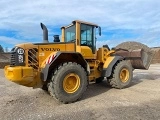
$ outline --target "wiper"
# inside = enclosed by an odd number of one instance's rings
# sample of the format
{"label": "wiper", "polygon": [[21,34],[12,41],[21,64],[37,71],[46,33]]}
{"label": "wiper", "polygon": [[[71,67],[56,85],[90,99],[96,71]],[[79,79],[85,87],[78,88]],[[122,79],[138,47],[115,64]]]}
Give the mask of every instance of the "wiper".
{"label": "wiper", "polygon": [[70,40],[69,42],[76,42],[76,39],[72,39],[74,40]]}

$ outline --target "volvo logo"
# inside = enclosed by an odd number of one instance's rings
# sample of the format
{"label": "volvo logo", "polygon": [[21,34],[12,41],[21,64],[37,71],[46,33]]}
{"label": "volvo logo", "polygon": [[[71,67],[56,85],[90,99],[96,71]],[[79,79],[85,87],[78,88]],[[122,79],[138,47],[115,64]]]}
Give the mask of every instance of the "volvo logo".
{"label": "volvo logo", "polygon": [[42,51],[60,51],[60,48],[41,48]]}

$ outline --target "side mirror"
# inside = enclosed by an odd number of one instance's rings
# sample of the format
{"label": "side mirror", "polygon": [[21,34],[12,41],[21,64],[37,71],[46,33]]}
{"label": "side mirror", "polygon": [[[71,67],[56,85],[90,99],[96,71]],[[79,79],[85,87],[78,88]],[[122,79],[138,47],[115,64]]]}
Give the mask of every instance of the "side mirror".
{"label": "side mirror", "polygon": [[99,25],[98,29],[99,33],[99,36],[101,36],[101,27]]}

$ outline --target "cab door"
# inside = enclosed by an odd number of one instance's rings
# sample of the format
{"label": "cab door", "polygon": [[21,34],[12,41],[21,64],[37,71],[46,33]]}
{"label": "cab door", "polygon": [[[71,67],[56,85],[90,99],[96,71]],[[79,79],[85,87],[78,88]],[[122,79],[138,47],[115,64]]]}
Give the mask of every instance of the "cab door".
{"label": "cab door", "polygon": [[91,25],[83,24],[81,22],[80,29],[80,39],[81,53],[84,57],[86,59],[93,59],[95,55],[94,55],[96,51],[95,40],[94,33],[94,29],[95,27]]}

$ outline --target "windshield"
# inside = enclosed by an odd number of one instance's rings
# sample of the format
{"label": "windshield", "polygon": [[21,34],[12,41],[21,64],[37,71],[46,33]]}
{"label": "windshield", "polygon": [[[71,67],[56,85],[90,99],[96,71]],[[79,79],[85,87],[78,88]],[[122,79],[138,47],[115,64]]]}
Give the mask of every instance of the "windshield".
{"label": "windshield", "polygon": [[71,26],[65,29],[65,42],[71,42],[75,40],[76,39],[75,36],[76,38],[75,33],[75,25],[74,25],[72,26]]}

